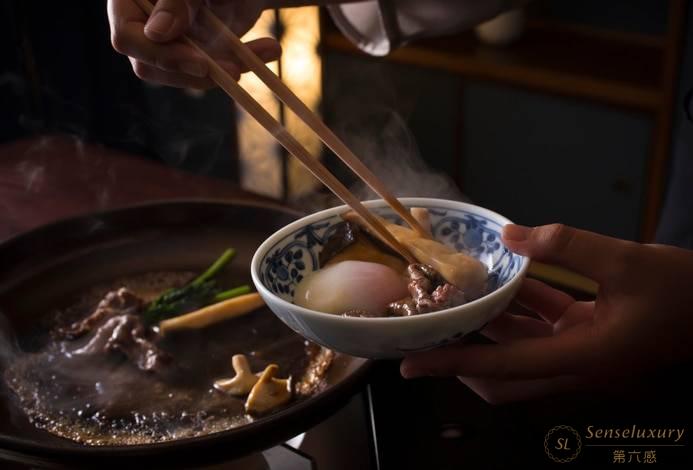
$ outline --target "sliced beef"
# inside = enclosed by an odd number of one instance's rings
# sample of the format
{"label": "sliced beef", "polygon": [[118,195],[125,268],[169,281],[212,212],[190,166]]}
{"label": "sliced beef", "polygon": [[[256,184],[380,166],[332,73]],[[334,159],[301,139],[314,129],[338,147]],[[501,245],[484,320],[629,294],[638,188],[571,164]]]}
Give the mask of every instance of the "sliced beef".
{"label": "sliced beef", "polygon": [[336,225],[334,231],[325,244],[319,255],[319,265],[323,267],[334,257],[342,251],[357,241],[359,229],[358,226],[350,222],[342,222]]}
{"label": "sliced beef", "polygon": [[464,293],[456,287],[449,283],[445,283],[439,286],[430,294],[430,306],[435,310],[440,310],[464,304],[466,300]]}
{"label": "sliced beef", "polygon": [[121,288],[117,290],[108,292],[105,296],[99,303],[93,313],[84,319],[74,323],[67,327],[58,330],[58,334],[68,339],[76,339],[91,331],[96,326],[101,324],[108,319],[120,315],[135,315],[139,313],[144,305],[141,299],[126,288]]}
{"label": "sliced beef", "polygon": [[124,287],[114,291],[108,292],[97,306],[93,313],[84,319],[60,330],[60,334],[68,339],[73,340],[85,335],[89,334],[84,345],[72,351],[72,355],[92,355],[117,352],[124,355],[141,370],[150,371],[158,370],[169,360],[169,356],[155,345],[157,336],[153,331],[145,326],[140,314],[143,307],[143,300]]}
{"label": "sliced beef", "polygon": [[408,297],[398,301],[390,303],[388,306],[388,314],[391,316],[408,316],[415,315],[419,313],[416,303],[412,298]]}
{"label": "sliced beef", "polygon": [[409,278],[408,289],[411,296],[392,303],[388,307],[388,313],[397,316],[407,316],[440,310],[463,304],[466,300],[463,292],[451,284],[447,283],[434,269],[427,265],[421,264],[410,264],[406,270]]}
{"label": "sliced beef", "polygon": [[405,260],[386,246],[378,239],[370,235],[353,222],[342,222],[334,226],[334,231],[328,238],[319,256],[319,264],[321,268],[343,261],[362,261],[382,264],[391,268],[398,273],[404,273],[407,265]]}
{"label": "sliced beef", "polygon": [[127,314],[111,317],[96,329],[86,345],[72,352],[75,355],[89,355],[116,352],[121,353],[138,366],[139,369],[147,371],[159,369],[169,360],[169,356],[157,347],[147,336],[147,329],[138,316]]}
{"label": "sliced beef", "polygon": [[336,354],[331,350],[312,343],[308,343],[305,350],[307,356],[309,360],[304,372],[298,379],[294,385],[293,390],[295,394],[301,397],[305,397],[310,396],[324,389],[327,385],[326,375],[335,358]]}

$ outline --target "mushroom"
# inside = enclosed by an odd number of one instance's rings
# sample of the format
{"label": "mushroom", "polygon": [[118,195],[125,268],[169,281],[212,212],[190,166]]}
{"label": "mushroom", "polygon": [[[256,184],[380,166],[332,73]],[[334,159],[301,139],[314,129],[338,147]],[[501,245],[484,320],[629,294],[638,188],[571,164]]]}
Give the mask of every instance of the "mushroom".
{"label": "mushroom", "polygon": [[245,404],[246,413],[257,415],[265,413],[288,402],[292,398],[291,385],[291,378],[285,379],[274,378],[279,369],[276,364],[270,364],[265,369],[257,382],[253,387],[249,394]]}
{"label": "mushroom", "polygon": [[246,356],[242,354],[237,354],[232,357],[232,366],[237,375],[230,379],[220,379],[214,382],[214,388],[220,391],[234,395],[241,396],[249,393],[253,387],[259,380],[257,376],[252,373]]}

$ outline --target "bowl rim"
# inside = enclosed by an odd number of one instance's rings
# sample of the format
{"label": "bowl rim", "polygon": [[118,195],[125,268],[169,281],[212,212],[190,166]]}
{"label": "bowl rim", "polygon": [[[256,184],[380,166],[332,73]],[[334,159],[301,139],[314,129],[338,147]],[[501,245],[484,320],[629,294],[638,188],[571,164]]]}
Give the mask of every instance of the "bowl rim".
{"label": "bowl rim", "polygon": [[[461,305],[441,310],[409,316],[397,317],[347,317],[305,308],[283,299],[272,292],[261,282],[259,275],[262,260],[270,249],[289,234],[303,227],[350,210],[349,206],[341,205],[308,215],[286,225],[266,239],[258,248],[253,256],[251,263],[251,276],[257,290],[263,298],[268,297],[285,309],[289,309],[304,316],[317,318],[356,323],[361,322],[373,325],[378,323],[383,324],[387,323],[424,321],[434,316],[439,317],[445,317],[459,313],[490,302],[492,298],[500,296],[506,291],[510,290],[524,278],[529,266],[530,259],[523,255],[514,254],[520,257],[522,265],[516,275],[508,282],[499,288],[479,298]],[[415,197],[402,197],[397,199],[405,206],[416,207],[464,210],[477,213],[498,222],[501,227],[512,223],[509,219],[491,210],[466,202],[435,198]],[[382,199],[362,201],[364,206],[371,208],[388,207],[386,201]]]}

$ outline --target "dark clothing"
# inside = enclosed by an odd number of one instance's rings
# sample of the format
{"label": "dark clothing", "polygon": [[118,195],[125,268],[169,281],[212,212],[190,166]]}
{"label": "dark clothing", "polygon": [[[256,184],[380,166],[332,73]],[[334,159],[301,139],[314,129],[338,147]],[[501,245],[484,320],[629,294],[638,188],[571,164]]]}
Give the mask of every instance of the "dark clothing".
{"label": "dark clothing", "polygon": [[0,142],[46,133],[64,133],[160,161],[187,171],[237,180],[235,118],[233,106],[221,90],[213,90],[200,95],[166,87],[157,87],[142,82],[133,73],[128,59],[114,51],[111,43],[105,1],[64,0],[53,2],[38,0],[0,0]]}

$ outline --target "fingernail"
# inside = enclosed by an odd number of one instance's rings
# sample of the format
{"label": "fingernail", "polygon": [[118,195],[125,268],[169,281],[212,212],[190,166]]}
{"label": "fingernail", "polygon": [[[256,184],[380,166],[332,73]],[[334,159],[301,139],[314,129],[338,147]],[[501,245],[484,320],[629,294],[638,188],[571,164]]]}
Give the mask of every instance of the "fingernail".
{"label": "fingernail", "polygon": [[520,225],[510,224],[503,227],[503,238],[510,241],[514,241],[519,242],[527,240],[529,238],[530,234],[533,228]]}
{"label": "fingernail", "polygon": [[402,362],[400,366],[400,372],[403,378],[408,379],[414,378],[418,376],[415,369],[414,369],[406,363]]}
{"label": "fingernail", "polygon": [[201,78],[206,76],[206,71],[202,64],[198,62],[185,62],[180,65],[181,71],[186,74]]}
{"label": "fingernail", "polygon": [[145,31],[148,33],[153,33],[160,36],[166,36],[173,26],[175,21],[175,18],[172,13],[163,10],[158,12],[148,20],[145,26]]}

